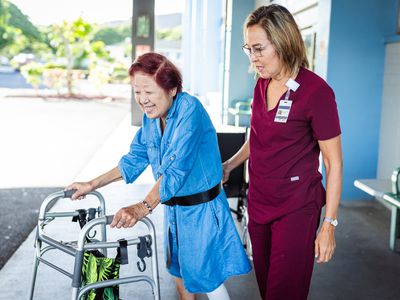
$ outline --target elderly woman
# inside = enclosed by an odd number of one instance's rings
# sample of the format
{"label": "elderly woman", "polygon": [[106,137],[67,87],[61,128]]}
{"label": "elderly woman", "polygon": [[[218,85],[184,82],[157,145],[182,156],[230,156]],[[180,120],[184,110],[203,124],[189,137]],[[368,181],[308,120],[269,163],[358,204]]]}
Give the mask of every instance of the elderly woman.
{"label": "elderly woman", "polygon": [[[307,298],[315,255],[319,264],[331,260],[335,246],[335,227],[338,223],[336,219],[342,184],[342,160],[339,119],[333,91],[323,79],[307,69],[308,64],[303,40],[293,17],[287,9],[279,5],[271,5],[258,8],[247,19],[244,25],[245,44],[243,48],[259,77],[255,86],[252,108],[250,140],[230,159],[224,163],[224,181],[228,179],[231,170],[249,158],[249,189],[248,193],[249,231],[253,248],[254,267],[262,299],[275,300],[298,300]],[[320,153],[322,153],[326,174],[326,192],[321,182],[322,176],[318,170]],[[316,233],[320,220],[321,208],[326,203],[325,215],[320,231],[316,237]]]}
{"label": "elderly woman", "polygon": [[194,293],[207,293],[209,299],[230,299],[223,283],[230,276],[248,273],[251,268],[234,225],[225,193],[221,190],[222,168],[215,130],[207,113],[198,99],[182,91],[182,81],[180,72],[170,61],[160,54],[149,53],[141,56],[130,66],[129,73],[137,103],[144,112],[143,124],[132,141],[129,153],[122,157],[118,166],[106,173],[88,182],[70,184],[66,189],[78,189],[71,198],[79,199],[89,192],[123,178],[128,183],[132,183],[145,169],[150,164],[152,168],[156,183],[143,201],[120,209],[115,215],[111,227],[130,227],[135,225],[137,221],[151,213],[159,203],[164,204],[165,244],[168,271],[175,277],[179,299],[195,299]]}

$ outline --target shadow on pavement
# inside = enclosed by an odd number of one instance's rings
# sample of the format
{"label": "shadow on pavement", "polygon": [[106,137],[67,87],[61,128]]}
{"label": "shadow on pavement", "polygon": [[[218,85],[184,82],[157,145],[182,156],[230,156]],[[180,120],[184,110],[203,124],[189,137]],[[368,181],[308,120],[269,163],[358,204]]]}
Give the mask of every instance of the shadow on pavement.
{"label": "shadow on pavement", "polygon": [[391,300],[400,299],[399,279],[400,275],[400,255],[390,250],[388,242],[389,235],[390,211],[377,201],[359,201],[349,202],[343,201],[339,210],[340,223],[336,232],[336,241],[337,245],[333,260],[327,264],[316,264],[314,270],[309,298],[309,300],[356,300],[360,299],[369,300]]}
{"label": "shadow on pavement", "polygon": [[61,189],[56,187],[42,187],[40,188],[26,188],[4,189],[0,189],[0,257],[0,269],[4,266],[7,261],[31,232],[36,225],[40,206],[43,201],[48,195]]}

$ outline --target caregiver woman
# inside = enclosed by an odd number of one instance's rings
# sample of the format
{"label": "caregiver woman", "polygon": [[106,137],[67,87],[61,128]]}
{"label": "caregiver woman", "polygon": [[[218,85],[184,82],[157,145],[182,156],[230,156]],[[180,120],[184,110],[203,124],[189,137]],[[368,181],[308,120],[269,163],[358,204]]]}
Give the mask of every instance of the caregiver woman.
{"label": "caregiver woman", "polygon": [[[334,93],[325,81],[309,70],[303,40],[293,17],[287,9],[279,5],[261,6],[249,15],[244,25],[244,33],[245,43],[243,47],[259,77],[255,86],[252,107],[250,138],[237,154],[223,164],[225,182],[232,170],[249,158],[249,186],[248,197],[249,229],[253,250],[254,266],[261,296],[265,300],[307,300],[315,254],[318,263],[328,262],[332,257],[335,246],[335,227],[338,223],[336,219],[342,184],[342,160],[339,119]],[[318,170],[321,151],[326,172],[326,193],[321,181],[322,177]],[[317,236],[316,232],[320,221],[321,208],[326,203],[324,220]]]}

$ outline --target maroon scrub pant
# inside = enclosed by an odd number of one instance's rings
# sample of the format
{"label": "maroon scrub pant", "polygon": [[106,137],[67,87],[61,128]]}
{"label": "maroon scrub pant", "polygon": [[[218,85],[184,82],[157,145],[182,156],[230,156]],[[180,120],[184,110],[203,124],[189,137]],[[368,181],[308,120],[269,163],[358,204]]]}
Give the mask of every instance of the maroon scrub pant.
{"label": "maroon scrub pant", "polygon": [[314,261],[314,243],[319,222],[321,212],[318,206],[313,202],[295,211],[266,224],[260,224],[256,223],[250,219],[248,226],[252,244],[254,267],[261,297],[267,300],[306,300],[309,290]]}

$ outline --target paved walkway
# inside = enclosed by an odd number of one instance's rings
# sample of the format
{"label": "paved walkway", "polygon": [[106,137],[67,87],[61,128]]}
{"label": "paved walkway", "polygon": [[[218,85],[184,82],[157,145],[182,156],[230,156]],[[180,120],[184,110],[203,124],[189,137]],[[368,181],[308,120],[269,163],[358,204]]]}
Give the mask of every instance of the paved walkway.
{"label": "paved walkway", "polygon": [[5,98],[6,90],[0,88],[0,133],[1,139],[0,160],[0,188],[43,187],[62,186],[76,177],[109,136],[113,134],[124,118],[129,117],[129,101],[112,102],[64,100],[48,101],[37,98]]}

